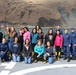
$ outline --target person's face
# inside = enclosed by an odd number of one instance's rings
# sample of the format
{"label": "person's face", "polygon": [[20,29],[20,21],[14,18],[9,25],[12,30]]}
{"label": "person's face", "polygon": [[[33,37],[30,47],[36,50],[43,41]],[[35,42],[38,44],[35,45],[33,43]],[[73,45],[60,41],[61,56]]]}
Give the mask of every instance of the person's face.
{"label": "person's face", "polygon": [[36,29],[35,30],[34,28],[33,33],[36,33]]}
{"label": "person's face", "polygon": [[74,32],[76,30],[72,29],[71,32]]}
{"label": "person's face", "polygon": [[37,26],[37,29],[39,29],[39,26]]}
{"label": "person's face", "polygon": [[5,43],[6,41],[5,37],[4,39],[3,37],[2,42]]}
{"label": "person's face", "polygon": [[15,38],[15,42],[18,42],[18,38],[16,36]]}
{"label": "person's face", "polygon": [[61,32],[57,31],[57,35],[61,34],[59,33]]}
{"label": "person's face", "polygon": [[27,30],[25,27],[24,29],[25,33]]}
{"label": "person's face", "polygon": [[21,33],[24,33],[24,29],[20,30],[23,32]]}
{"label": "person's face", "polygon": [[68,32],[68,30],[63,31],[65,32],[66,35]]}
{"label": "person's face", "polygon": [[49,34],[52,34],[53,33],[52,30],[49,30]]}
{"label": "person's face", "polygon": [[28,43],[29,45],[29,40],[28,39],[25,41],[27,45]]}
{"label": "person's face", "polygon": [[38,41],[38,45],[41,46],[41,41]]}
{"label": "person's face", "polygon": [[10,28],[8,27],[6,27],[6,31],[9,31]]}
{"label": "person's face", "polygon": [[40,28],[38,32],[41,33],[42,31]]}
{"label": "person's face", "polygon": [[57,26],[57,29],[60,29],[60,26]]}
{"label": "person's face", "polygon": [[47,42],[47,46],[49,47],[50,46],[50,42]]}
{"label": "person's face", "polygon": [[12,26],[11,29],[12,32],[15,31],[15,30]]}

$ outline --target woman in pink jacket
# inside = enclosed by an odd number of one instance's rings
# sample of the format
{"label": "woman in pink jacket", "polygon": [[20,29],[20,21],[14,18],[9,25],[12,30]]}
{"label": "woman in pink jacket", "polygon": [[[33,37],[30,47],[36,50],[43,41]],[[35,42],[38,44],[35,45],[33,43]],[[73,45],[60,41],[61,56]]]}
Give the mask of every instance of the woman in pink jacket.
{"label": "woman in pink jacket", "polygon": [[30,39],[30,32],[27,27],[24,27],[24,31],[25,33],[23,35],[23,40],[25,41],[27,39],[31,40]]}
{"label": "woman in pink jacket", "polygon": [[61,52],[61,50],[63,42],[63,38],[59,31],[57,29],[56,34],[54,44],[55,50],[56,48],[55,55],[57,60],[60,60]]}

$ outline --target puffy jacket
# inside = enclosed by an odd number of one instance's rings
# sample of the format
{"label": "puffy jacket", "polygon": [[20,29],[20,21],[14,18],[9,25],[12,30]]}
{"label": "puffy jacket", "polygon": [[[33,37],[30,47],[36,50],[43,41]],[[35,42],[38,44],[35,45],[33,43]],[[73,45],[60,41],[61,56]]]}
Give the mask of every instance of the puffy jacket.
{"label": "puffy jacket", "polygon": [[62,46],[63,42],[63,38],[62,35],[56,35],[55,39],[54,46]]}
{"label": "puffy jacket", "polygon": [[34,48],[34,52],[36,53],[40,53],[41,56],[44,52],[44,45],[42,44],[40,48],[37,44]]}

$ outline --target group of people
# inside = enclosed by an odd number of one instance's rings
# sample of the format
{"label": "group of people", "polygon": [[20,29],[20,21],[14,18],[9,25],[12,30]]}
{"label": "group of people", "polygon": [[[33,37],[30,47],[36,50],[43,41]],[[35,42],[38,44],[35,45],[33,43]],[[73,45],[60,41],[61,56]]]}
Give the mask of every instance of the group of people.
{"label": "group of people", "polygon": [[67,58],[67,62],[70,62],[70,60],[76,60],[76,33],[74,28],[71,28],[71,32],[69,34],[68,29],[66,29],[63,31],[59,25],[58,25],[56,29],[54,31],[51,27],[48,31],[47,34],[44,34],[44,33],[41,27],[37,25],[36,27],[32,29],[32,31],[31,33],[27,27],[25,27],[20,29],[18,33],[16,31],[14,27],[8,27],[8,25],[5,29],[5,33],[0,32],[0,57],[2,62],[12,60],[15,62],[19,62],[23,59],[20,58],[23,57],[25,63],[27,64],[31,64],[33,62],[37,63],[39,61],[43,61],[41,62],[45,63],[49,62],[50,64],[53,63],[54,60],[60,60],[62,52],[63,49],[63,59],[66,60]]}

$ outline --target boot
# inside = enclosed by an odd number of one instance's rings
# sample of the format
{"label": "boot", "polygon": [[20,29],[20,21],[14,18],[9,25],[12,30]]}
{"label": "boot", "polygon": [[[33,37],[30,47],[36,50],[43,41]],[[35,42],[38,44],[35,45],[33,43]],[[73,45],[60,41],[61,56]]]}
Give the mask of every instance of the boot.
{"label": "boot", "polygon": [[67,62],[70,62],[70,57],[68,57]]}
{"label": "boot", "polygon": [[63,61],[64,60],[68,59],[67,58],[65,54]]}
{"label": "boot", "polygon": [[72,56],[72,60],[75,60],[75,56]]}
{"label": "boot", "polygon": [[32,52],[32,56],[34,56],[34,52]]}
{"label": "boot", "polygon": [[57,61],[57,52],[55,52],[55,58]]}
{"label": "boot", "polygon": [[44,62],[42,63],[46,64],[47,63],[46,59],[47,60],[45,56],[44,58]]}
{"label": "boot", "polygon": [[57,60],[61,60],[60,59],[61,52],[58,52],[58,56]]}

